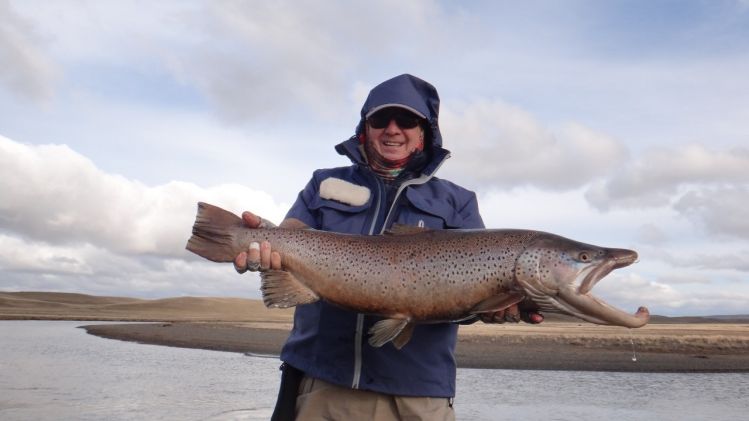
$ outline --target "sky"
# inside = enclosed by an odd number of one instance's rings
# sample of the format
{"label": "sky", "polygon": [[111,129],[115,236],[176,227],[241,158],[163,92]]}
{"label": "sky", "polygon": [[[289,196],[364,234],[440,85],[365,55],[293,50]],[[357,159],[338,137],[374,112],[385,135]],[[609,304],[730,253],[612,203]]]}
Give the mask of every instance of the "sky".
{"label": "sky", "polygon": [[135,1],[0,0],[0,291],[39,290],[136,297],[213,296],[259,297],[257,274],[238,275],[230,264],[210,263],[184,250],[199,200],[239,213],[246,209],[279,223],[315,169],[349,165],[333,148],[353,134],[364,98],[373,85],[408,72],[435,84],[441,96],[440,122],[445,146],[453,155],[437,174],[477,192],[486,227],[540,229],[594,245],[636,249],[640,261],[606,276],[592,292],[627,312],[643,304],[660,316],[749,314],[749,50],[749,0],[526,1]]}

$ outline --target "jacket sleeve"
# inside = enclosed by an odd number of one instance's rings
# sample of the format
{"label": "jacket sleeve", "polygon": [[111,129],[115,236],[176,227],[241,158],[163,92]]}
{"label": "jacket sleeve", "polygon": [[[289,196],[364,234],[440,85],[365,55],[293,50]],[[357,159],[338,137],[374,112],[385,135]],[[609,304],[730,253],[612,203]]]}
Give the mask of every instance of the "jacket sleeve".
{"label": "jacket sleeve", "polygon": [[478,201],[475,193],[470,191],[468,199],[461,208],[456,210],[463,219],[463,229],[481,229],[485,228],[482,218],[479,211]]}
{"label": "jacket sleeve", "polygon": [[309,205],[318,194],[318,184],[314,176],[307,184],[303,190],[299,193],[296,200],[286,215],[285,219],[294,218],[300,220],[310,227],[316,229],[320,229],[320,219],[317,211],[312,210]]}

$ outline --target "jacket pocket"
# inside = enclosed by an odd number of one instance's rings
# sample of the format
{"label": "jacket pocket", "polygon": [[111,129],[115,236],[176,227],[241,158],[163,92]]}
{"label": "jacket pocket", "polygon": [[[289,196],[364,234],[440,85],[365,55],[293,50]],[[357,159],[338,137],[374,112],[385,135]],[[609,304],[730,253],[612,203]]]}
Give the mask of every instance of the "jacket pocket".
{"label": "jacket pocket", "polygon": [[333,200],[323,199],[318,196],[309,205],[309,209],[313,212],[317,214],[320,222],[318,229],[328,231],[350,233],[361,233],[365,224],[367,212],[371,205],[371,199],[363,205],[355,206]]}
{"label": "jacket pocket", "polygon": [[423,195],[415,189],[407,189],[405,195],[407,206],[401,210],[396,220],[397,223],[434,229],[458,229],[463,227],[464,221],[455,209],[452,203],[445,198],[435,197],[427,197]]}

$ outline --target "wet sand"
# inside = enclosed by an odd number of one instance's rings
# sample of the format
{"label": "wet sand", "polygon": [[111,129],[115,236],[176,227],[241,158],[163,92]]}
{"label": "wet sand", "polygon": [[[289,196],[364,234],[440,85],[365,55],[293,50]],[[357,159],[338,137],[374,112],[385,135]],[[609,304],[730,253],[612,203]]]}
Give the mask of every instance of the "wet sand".
{"label": "wet sand", "polygon": [[[615,332],[596,332],[597,327],[579,326],[573,323],[545,322],[545,326],[502,325],[461,327],[456,353],[459,368],[524,369],[643,372],[749,372],[749,325],[708,326],[697,329],[690,325],[674,327],[654,326],[646,331],[633,333],[634,353],[630,335],[625,329]],[[268,355],[278,355],[290,328],[276,323],[154,323],[156,324],[89,325],[84,328],[91,334],[108,338],[163,345]],[[744,339],[733,338],[734,334]]]}
{"label": "wet sand", "polygon": [[[541,325],[515,324],[475,324],[461,327],[456,352],[459,367],[476,368],[620,371],[651,372],[749,372],[749,322],[742,320],[721,322],[704,318],[676,319],[653,318],[653,322],[643,328],[630,330],[623,328],[599,326],[581,322],[555,320],[550,316]],[[278,355],[290,329],[293,310],[266,309],[260,301],[235,298],[206,298],[184,297],[155,300],[37,292],[9,293],[0,291],[0,319],[156,322],[152,323],[100,324],[85,326],[89,333],[108,338],[160,345],[271,355]]]}

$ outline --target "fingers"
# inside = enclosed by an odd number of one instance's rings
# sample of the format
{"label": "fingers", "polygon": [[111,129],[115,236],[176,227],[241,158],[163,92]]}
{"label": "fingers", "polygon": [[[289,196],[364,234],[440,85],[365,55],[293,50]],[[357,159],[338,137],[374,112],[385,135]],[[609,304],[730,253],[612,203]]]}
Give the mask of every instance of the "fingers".
{"label": "fingers", "polygon": [[242,214],[242,220],[245,226],[249,228],[275,228],[276,225],[269,221],[253,213],[245,210]]}
{"label": "fingers", "polygon": [[247,270],[254,271],[258,271],[261,266],[261,245],[256,242],[252,242],[249,247],[247,254],[247,262],[246,264]]}
{"label": "fingers", "polygon": [[259,263],[259,270],[265,271],[270,269],[271,261],[271,246],[268,241],[264,241],[260,243],[259,256],[260,256]]}
{"label": "fingers", "polygon": [[247,271],[265,271],[271,269],[278,270],[282,270],[281,256],[277,251],[272,251],[270,243],[267,240],[260,243],[254,242],[250,244],[247,252],[241,252],[234,260],[234,266],[236,271],[241,274]]}
{"label": "fingers", "polygon": [[234,267],[236,271],[240,274],[241,274],[247,271],[247,257],[248,257],[246,252],[241,252],[234,260]]}
{"label": "fingers", "polygon": [[480,319],[485,323],[503,323],[507,322],[514,323],[518,323],[521,319],[521,314],[519,309],[517,305],[513,305],[505,309],[494,312],[487,313],[483,313],[479,315]]}
{"label": "fingers", "polygon": [[517,323],[521,320],[520,313],[519,309],[517,305],[512,305],[506,309],[504,316],[504,320],[508,322]]}
{"label": "fingers", "polygon": [[530,311],[527,312],[522,312],[521,315],[521,319],[525,322],[531,324],[538,324],[543,322],[545,317],[541,314],[536,312]]}
{"label": "fingers", "polygon": [[485,323],[500,323],[500,324],[505,322],[505,310],[499,310],[501,311],[487,313],[483,313],[479,315],[480,319]]}
{"label": "fingers", "polygon": [[259,228],[262,222],[262,218],[248,211],[244,211],[242,214],[242,219],[245,225],[250,228]]}
{"label": "fingers", "polygon": [[271,266],[270,264],[271,269],[276,270],[282,270],[281,260],[281,256],[279,252],[273,251],[271,254]]}

